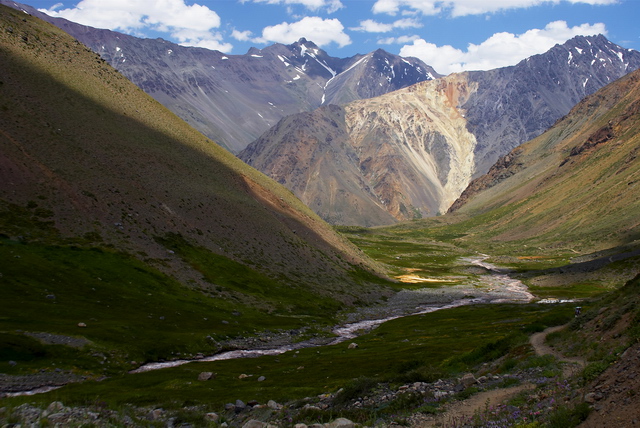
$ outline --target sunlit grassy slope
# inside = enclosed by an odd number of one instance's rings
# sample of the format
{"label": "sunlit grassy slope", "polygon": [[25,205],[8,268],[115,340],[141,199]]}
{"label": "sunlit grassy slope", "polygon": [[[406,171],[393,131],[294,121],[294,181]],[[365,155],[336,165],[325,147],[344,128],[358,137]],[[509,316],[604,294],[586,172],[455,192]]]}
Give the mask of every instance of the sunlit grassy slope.
{"label": "sunlit grassy slope", "polygon": [[[376,258],[378,247],[392,248],[397,243],[445,243],[458,248],[487,254],[500,264],[515,268],[536,295],[543,297],[584,298],[617,287],[635,276],[640,266],[640,164],[637,159],[640,148],[640,72],[634,72],[580,102],[572,111],[541,136],[517,148],[494,166],[488,174],[474,181],[455,205],[455,211],[443,216],[403,223],[393,226],[362,231],[345,229],[351,239]],[[388,256],[379,260],[401,268],[401,260],[389,260]],[[401,248],[387,252],[401,255]],[[455,253],[443,247],[444,252]]]}
{"label": "sunlit grassy slope", "polygon": [[[296,328],[314,321],[321,324],[332,323],[336,312],[351,304],[375,301],[388,292],[375,264],[328,226],[283,187],[249,167],[184,123],[63,31],[19,11],[0,6],[0,295],[0,331],[4,331],[3,343],[24,342],[23,331],[85,336],[96,347],[112,353],[106,366],[117,369],[128,360],[140,361],[170,356],[174,352],[202,352],[216,350],[207,336],[232,336],[269,328]],[[22,355],[25,362],[36,360],[46,354],[28,351]],[[14,372],[38,365],[19,362]],[[95,361],[84,366],[95,369]],[[80,321],[89,327],[79,330]]]}
{"label": "sunlit grassy slope", "polygon": [[637,243],[640,233],[640,163],[636,160],[640,146],[640,73],[634,72],[582,101],[565,117],[542,136],[522,146],[510,155],[514,158],[508,170],[511,176],[472,196],[459,212],[472,218],[467,223],[467,239],[537,247],[570,250],[581,253]]}

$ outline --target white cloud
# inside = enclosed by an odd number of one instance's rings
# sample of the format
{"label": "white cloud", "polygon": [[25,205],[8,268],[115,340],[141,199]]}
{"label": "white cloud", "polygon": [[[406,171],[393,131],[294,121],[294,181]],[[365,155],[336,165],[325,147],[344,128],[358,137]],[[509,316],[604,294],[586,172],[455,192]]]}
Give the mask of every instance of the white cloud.
{"label": "white cloud", "polygon": [[51,16],[60,17],[89,26],[114,30],[137,35],[143,34],[146,29],[166,33],[183,45],[204,47],[229,52],[233,46],[223,42],[221,35],[213,30],[220,26],[220,18],[216,12],[205,6],[196,4],[187,5],[184,0],[149,0],[145,1],[119,0],[82,0],[73,8],[62,9],[60,4],[56,4],[49,9],[41,9],[41,11]]}
{"label": "white cloud", "polygon": [[303,37],[315,43],[319,46],[324,46],[334,42],[341,47],[351,44],[351,39],[344,31],[342,23],[337,19],[323,19],[319,17],[305,17],[299,21],[292,23],[284,22],[280,24],[264,28],[262,34],[262,39],[266,42],[275,42],[288,44],[293,43]]}
{"label": "white cloud", "polygon": [[252,38],[252,32],[248,30],[246,31],[239,31],[235,29],[232,32],[231,37],[239,41],[250,41]]}
{"label": "white cloud", "polygon": [[372,9],[374,13],[382,13],[392,15],[396,14],[402,10],[416,11],[426,15],[435,15],[447,11],[453,17],[491,13],[511,9],[526,8],[551,3],[557,4],[562,2],[574,4],[607,5],[618,3],[621,0],[481,0],[377,0],[374,4]]}
{"label": "white cloud", "polygon": [[569,39],[579,35],[585,35],[606,34],[605,24],[599,23],[568,27],[566,21],[555,21],[550,23],[543,29],[533,29],[518,35],[505,32],[497,33],[478,45],[469,44],[466,51],[455,48],[449,45],[439,46],[427,42],[423,39],[414,40],[413,44],[403,46],[400,51],[400,55],[417,57],[433,67],[439,73],[446,74],[468,70],[487,70],[516,64],[523,59],[533,55],[545,52],[556,44],[565,42]]}
{"label": "white cloud", "polygon": [[290,5],[300,5],[310,10],[315,11],[326,8],[328,13],[332,13],[344,7],[340,0],[241,0],[242,3],[247,3],[245,2],[252,1],[258,3],[277,4]]}
{"label": "white cloud", "polygon": [[358,31],[376,33],[382,33],[389,32],[396,28],[406,29],[407,28],[419,28],[423,25],[415,19],[408,18],[404,18],[396,21],[392,23],[382,23],[369,19],[360,22],[360,27],[349,28],[354,31]]}
{"label": "white cloud", "polygon": [[413,35],[411,36],[407,36],[391,37],[380,39],[377,40],[378,44],[386,45],[397,44],[403,44],[412,42],[417,40],[421,38],[417,35]]}

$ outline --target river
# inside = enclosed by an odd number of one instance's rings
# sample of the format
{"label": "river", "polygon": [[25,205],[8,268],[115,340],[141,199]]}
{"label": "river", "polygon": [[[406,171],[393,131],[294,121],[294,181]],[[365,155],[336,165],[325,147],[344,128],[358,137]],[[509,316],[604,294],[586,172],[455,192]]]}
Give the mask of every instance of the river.
{"label": "river", "polygon": [[[337,336],[327,345],[333,345],[354,339],[360,335],[369,331],[386,322],[406,316],[425,314],[439,310],[452,308],[470,304],[489,303],[527,303],[535,298],[522,282],[507,275],[505,271],[485,261],[489,256],[481,255],[477,257],[462,258],[462,262],[478,266],[487,270],[487,274],[478,275],[476,284],[458,285],[445,288],[427,288],[415,290],[404,290],[397,293],[383,306],[364,308],[351,316],[355,318],[365,318],[333,328],[333,333]],[[139,373],[179,366],[193,362],[208,362],[242,358],[253,358],[270,355],[276,355],[299,349],[322,346],[316,342],[305,341],[297,343],[288,344],[268,349],[250,349],[229,351],[198,359],[187,359],[147,363],[129,373]]]}

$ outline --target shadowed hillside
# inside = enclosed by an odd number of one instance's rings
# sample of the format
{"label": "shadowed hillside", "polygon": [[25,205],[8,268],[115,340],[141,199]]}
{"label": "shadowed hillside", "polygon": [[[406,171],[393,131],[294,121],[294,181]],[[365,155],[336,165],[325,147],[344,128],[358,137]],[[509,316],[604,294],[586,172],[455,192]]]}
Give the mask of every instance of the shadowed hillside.
{"label": "shadowed hillside", "polygon": [[[287,190],[246,165],[184,123],[68,34],[38,19],[2,6],[0,13],[0,267],[3,305],[0,331],[24,330],[60,334],[78,334],[78,321],[96,327],[86,331],[86,338],[109,348],[132,347],[129,358],[167,357],[168,349],[216,350],[215,342],[204,343],[207,335],[247,332],[254,329],[301,327],[312,317],[320,324],[330,321],[344,305],[374,301],[386,293],[373,263],[308,209]],[[173,313],[174,338],[158,320],[163,319]],[[138,339],[136,344],[122,342],[122,328]],[[161,336],[163,344],[148,345],[138,334],[155,343]]]}

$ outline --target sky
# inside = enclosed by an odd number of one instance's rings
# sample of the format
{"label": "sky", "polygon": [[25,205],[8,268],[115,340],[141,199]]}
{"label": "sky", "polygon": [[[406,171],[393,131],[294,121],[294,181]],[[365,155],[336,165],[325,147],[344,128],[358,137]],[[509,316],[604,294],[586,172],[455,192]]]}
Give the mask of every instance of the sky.
{"label": "sky", "polygon": [[274,43],[290,44],[303,37],[315,43],[331,56],[343,58],[366,53],[381,48],[391,53],[419,58],[442,74],[467,70],[486,70],[516,64],[526,57],[545,52],[555,45],[578,35],[604,34],[609,40],[625,48],[640,50],[640,0],[195,0],[88,0],[76,1],[21,0],[45,13],[97,28],[106,28],[140,37],[161,38],[186,46],[197,46],[232,54],[245,54],[250,47],[263,48]]}

